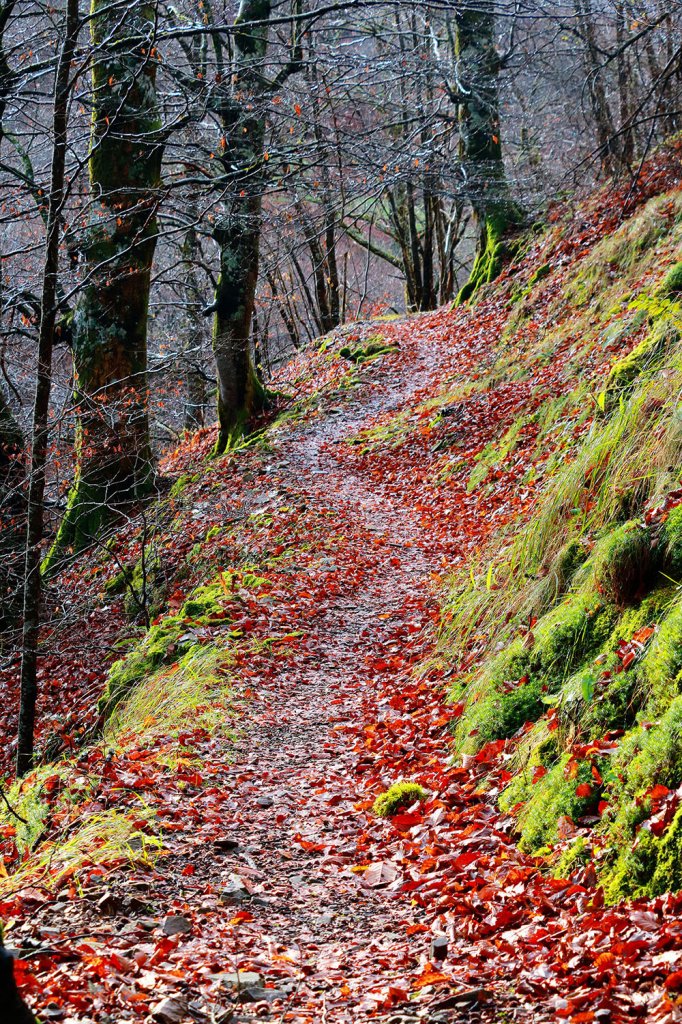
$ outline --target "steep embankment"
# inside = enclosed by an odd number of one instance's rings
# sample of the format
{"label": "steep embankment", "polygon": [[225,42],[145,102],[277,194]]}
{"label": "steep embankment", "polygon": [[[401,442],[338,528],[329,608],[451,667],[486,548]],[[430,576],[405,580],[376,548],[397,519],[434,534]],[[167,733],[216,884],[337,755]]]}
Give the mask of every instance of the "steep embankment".
{"label": "steep embankment", "polygon": [[[49,1019],[107,1022],[270,1019],[309,1022],[369,1019],[594,1020],[669,1019],[681,985],[682,897],[661,894],[680,885],[678,788],[682,778],[678,675],[682,669],[680,450],[682,195],[676,149],[654,160],[632,195],[605,193],[575,213],[560,208],[474,308],[354,325],[306,352],[282,375],[281,413],[253,442],[214,460],[210,430],[182,446],[162,467],[173,483],[166,497],[58,584],[43,676],[43,746],[61,757],[12,790],[1,820],[0,914],[9,925],[7,941],[24,951],[24,988]],[[640,897],[631,905],[607,906],[624,894]],[[411,787],[374,802],[398,781]]]}

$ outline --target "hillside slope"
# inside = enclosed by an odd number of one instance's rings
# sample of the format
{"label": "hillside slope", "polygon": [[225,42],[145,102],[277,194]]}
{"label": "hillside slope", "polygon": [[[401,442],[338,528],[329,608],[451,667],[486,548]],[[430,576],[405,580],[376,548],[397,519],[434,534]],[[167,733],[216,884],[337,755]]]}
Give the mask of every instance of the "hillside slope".
{"label": "hillside slope", "polygon": [[[652,160],[635,190],[600,194],[575,210],[556,208],[546,229],[529,236],[509,270],[470,308],[348,326],[301,355],[282,373],[279,414],[258,435],[220,459],[212,458],[213,431],[198,434],[165,460],[168,494],[58,582],[43,667],[42,748],[52,758],[8,794],[12,808],[0,809],[0,909],[9,943],[23,952],[22,988],[47,1019],[106,1022],[126,1020],[451,1020],[669,1020],[682,988],[682,894],[680,843],[682,623],[682,418],[682,186],[678,147]],[[438,935],[448,940],[444,962],[431,949]],[[11,697],[17,681],[11,670],[2,681]]]}

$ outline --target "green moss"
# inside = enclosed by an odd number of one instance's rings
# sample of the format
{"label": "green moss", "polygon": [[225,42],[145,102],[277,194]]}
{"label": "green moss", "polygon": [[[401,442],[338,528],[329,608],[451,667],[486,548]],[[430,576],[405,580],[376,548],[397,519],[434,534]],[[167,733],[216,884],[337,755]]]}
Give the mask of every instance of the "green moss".
{"label": "green moss", "polygon": [[615,673],[607,681],[599,682],[597,672],[594,678],[592,696],[585,703],[578,722],[581,733],[586,739],[600,739],[607,731],[629,728],[633,723],[638,706],[637,693],[637,681],[635,672]]}
{"label": "green moss", "polygon": [[[604,758],[586,759],[578,762],[567,751],[541,778],[529,768],[525,773],[515,779],[504,792],[500,800],[500,806],[508,811],[517,806],[517,820],[521,838],[519,843],[523,849],[533,852],[557,840],[557,828],[560,818],[565,817],[575,824],[581,818],[595,813],[603,792],[603,786],[596,782],[592,772],[593,763],[604,776],[609,761]],[[578,795],[578,789],[583,786],[589,787],[589,793]]]}
{"label": "green moss", "polygon": [[678,262],[669,269],[659,289],[659,293],[668,296],[676,295],[682,291],[682,262]]}
{"label": "green moss", "polygon": [[602,881],[607,902],[615,903],[629,897],[653,897],[682,888],[682,806],[661,835],[657,836],[648,829],[645,820],[628,842],[613,866],[602,874]]}
{"label": "green moss", "polygon": [[641,599],[646,593],[655,577],[658,565],[657,550],[653,548],[651,534],[649,530],[636,521],[630,521],[612,530],[600,544],[595,559],[595,579],[598,587],[603,594],[621,607]]}
{"label": "green moss", "polygon": [[665,586],[657,588],[637,605],[626,609],[619,618],[611,635],[603,646],[598,662],[590,661],[564,685],[558,716],[566,733],[572,734],[577,730],[584,739],[599,739],[610,729],[628,729],[633,725],[637,713],[650,690],[642,685],[643,666],[655,637],[646,648],[639,648],[640,656],[623,672],[617,653],[622,643],[628,644],[645,627],[654,626],[666,616],[675,597],[674,587]]}
{"label": "green moss", "polygon": [[125,566],[103,585],[105,593],[112,595],[119,595],[125,593],[132,575],[132,567]]}
{"label": "green moss", "polygon": [[531,275],[528,282],[529,286],[531,287],[546,278],[551,273],[551,267],[549,263],[544,263],[535,270]]}
{"label": "green moss", "polygon": [[639,683],[642,693],[642,702],[648,704],[652,716],[665,710],[679,691],[682,673],[682,601],[673,606],[660,624],[645,653],[639,669]]}
{"label": "green moss", "polygon": [[664,523],[662,532],[661,543],[663,550],[663,556],[664,570],[677,582],[682,580],[682,504],[672,509]]}
{"label": "green moss", "polygon": [[553,607],[558,599],[565,595],[578,572],[589,558],[590,554],[590,548],[580,537],[568,540],[553,558],[546,573],[543,577],[541,584],[533,594],[529,603],[529,610],[531,614],[538,615],[544,614],[549,608]]}
{"label": "green moss", "polygon": [[[95,542],[106,524],[114,523],[119,517],[121,508],[127,503],[119,497],[116,504],[111,497],[112,482],[106,479],[94,478],[78,473],[71,488],[65,511],[55,539],[41,566],[44,576],[49,578],[62,569],[78,553]],[[138,481],[135,487],[128,492],[127,499],[128,503],[145,497],[151,494],[155,482],[151,470],[145,478]]]}
{"label": "green moss", "polygon": [[180,497],[190,484],[198,479],[199,479],[199,474],[191,474],[185,473],[178,477],[170,489],[169,493],[171,498],[176,498]]}
{"label": "green moss", "polygon": [[222,624],[228,626],[223,605],[237,586],[257,589],[268,581],[249,572],[239,573],[223,573],[217,582],[197,588],[186,600],[178,614],[169,616],[151,627],[141,642],[123,658],[113,664],[109,672],[105,689],[99,703],[100,713],[109,716],[121,699],[142,679],[152,674],[162,665],[176,662],[197,643],[196,633],[189,627]]}
{"label": "green moss", "polygon": [[[209,645],[194,644],[174,665],[157,670],[128,692],[106,724],[104,740],[109,748],[120,748],[132,743],[136,745],[152,745],[155,739],[174,737],[187,728],[187,722],[191,720],[194,726],[223,737],[234,735],[232,725],[232,671],[234,664],[232,649],[236,641],[234,634],[230,633]],[[182,756],[181,748],[171,747],[159,759],[173,767]]]}
{"label": "green moss", "polygon": [[492,467],[505,462],[516,447],[522,432],[527,423],[527,417],[519,417],[508,429],[498,441],[490,442],[477,457],[476,464],[470,475],[467,485],[467,490],[470,494],[484,481]]}
{"label": "green moss", "polygon": [[499,275],[505,259],[510,253],[510,247],[505,242],[505,232],[518,219],[518,215],[511,208],[506,215],[490,216],[486,218],[482,233],[482,242],[478,248],[469,278],[456,297],[455,306],[462,305],[470,301],[483,286],[493,281]]}
{"label": "green moss", "polygon": [[659,239],[671,231],[671,206],[678,210],[681,202],[680,193],[676,190],[671,193],[654,197],[633,216],[629,218],[614,232],[607,234],[591,251],[587,256],[576,264],[564,293],[565,298],[572,307],[590,305],[593,313],[610,308],[614,300],[641,277],[644,266],[648,261],[654,268],[657,262],[656,247]]}
{"label": "green moss", "polygon": [[585,867],[592,860],[593,854],[592,848],[583,836],[577,836],[563,852],[554,867],[553,874],[555,878],[565,879],[570,877],[575,870]]}
{"label": "green moss", "polygon": [[[499,380],[527,379],[566,350],[566,379],[581,379],[573,393],[539,400],[532,408],[537,451],[524,482],[531,484],[537,501],[524,525],[494,532],[488,547],[454,575],[439,637],[439,663],[453,669],[452,699],[465,703],[455,731],[458,750],[475,753],[487,740],[509,739],[507,767],[516,777],[501,801],[506,808],[518,804],[524,847],[538,851],[557,839],[557,820],[564,815],[597,832],[596,846],[607,836],[609,844],[607,879],[613,896],[682,886],[678,852],[682,825],[678,820],[659,836],[647,831],[651,808],[645,792],[660,780],[676,790],[682,782],[679,742],[682,725],[671,712],[682,698],[682,605],[677,588],[682,582],[682,505],[664,519],[650,510],[665,508],[680,486],[682,458],[682,362],[680,298],[682,291],[682,263],[666,287],[651,291],[663,275],[662,266],[678,258],[682,239],[682,192],[654,198],[566,270],[566,290],[543,291],[543,331],[525,331],[531,301],[517,303],[508,319],[497,360],[485,377],[488,386]],[[569,751],[584,751],[611,730],[624,732],[619,755],[585,759],[575,774]],[[479,485],[500,455],[493,441],[480,454],[469,479],[469,490]],[[589,838],[567,850],[559,869],[568,873],[592,845]],[[602,400],[604,417],[595,409],[595,384],[606,359],[613,361]],[[535,279],[530,269],[516,277],[527,294]],[[471,651],[479,668],[458,671]],[[611,808],[595,814],[599,794]],[[510,283],[501,297],[520,298]],[[594,766],[602,776],[603,785],[591,774]],[[548,723],[557,727],[547,743]],[[552,262],[549,244],[542,259]]]}
{"label": "green moss", "polygon": [[682,782],[682,696],[676,696],[658,723],[643,723],[625,736],[614,759],[613,780],[609,797],[616,811],[608,830],[608,847],[603,878],[607,898],[612,902],[628,896],[653,896],[682,887],[682,823],[679,812],[660,836],[654,835],[645,824],[651,812],[651,801],[647,795],[654,786],[659,784],[671,790],[677,789]]}
{"label": "green moss", "polygon": [[113,664],[109,672],[104,692],[99,702],[100,714],[109,715],[125,694],[143,678],[150,675],[165,661],[173,657],[177,650],[177,643],[185,628],[180,616],[169,616],[161,623],[151,627],[144,640],[127,655]]}
{"label": "green moss", "polygon": [[203,624],[208,624],[223,618],[223,612],[222,603],[226,597],[225,589],[220,581],[197,589],[185,602],[181,610],[181,616]]}
{"label": "green moss", "polygon": [[399,347],[395,344],[390,344],[386,343],[381,335],[376,335],[366,339],[363,345],[353,348],[347,345],[343,347],[339,350],[339,355],[354,363],[363,363],[379,356],[397,351]]}
{"label": "green moss", "polygon": [[50,801],[45,792],[45,784],[48,779],[55,781],[57,777],[60,790],[68,775],[68,767],[52,763],[40,766],[23,779],[14,781],[7,790],[8,803],[24,821],[19,821],[4,803],[0,807],[0,825],[13,825],[16,829],[15,841],[19,850],[22,854],[34,848],[42,835],[51,810]]}
{"label": "green moss", "polygon": [[658,365],[664,353],[677,344],[680,339],[680,330],[670,319],[660,318],[649,333],[629,354],[611,367],[605,388],[599,397],[599,407],[606,412],[610,411],[632,387],[637,378],[654,370]]}
{"label": "green moss", "polygon": [[614,794],[621,798],[635,798],[658,782],[673,790],[682,783],[682,696],[677,696],[658,723],[646,723],[633,730],[624,738],[614,759],[614,768],[618,781],[614,787]]}
{"label": "green moss", "polygon": [[489,740],[510,737],[528,721],[534,721],[545,711],[549,697],[557,693],[574,671],[601,648],[611,633],[617,616],[614,607],[604,602],[595,592],[586,589],[570,596],[541,620],[534,632],[534,643],[530,646],[527,639],[514,641],[509,647],[490,662],[483,677],[476,685],[478,693],[468,694],[469,702],[457,728],[456,737],[459,748],[465,751],[475,750]]}
{"label": "green moss", "polygon": [[596,593],[587,588],[582,591],[569,595],[560,605],[545,616],[535,628],[535,642],[528,654],[528,666],[531,672],[549,681],[558,677],[565,678],[592,653],[599,649],[613,628],[614,612]]}
{"label": "green moss", "polygon": [[378,817],[388,818],[393,816],[400,810],[426,798],[428,794],[425,789],[418,784],[404,781],[392,785],[387,791],[377,797],[373,805],[373,811]]}

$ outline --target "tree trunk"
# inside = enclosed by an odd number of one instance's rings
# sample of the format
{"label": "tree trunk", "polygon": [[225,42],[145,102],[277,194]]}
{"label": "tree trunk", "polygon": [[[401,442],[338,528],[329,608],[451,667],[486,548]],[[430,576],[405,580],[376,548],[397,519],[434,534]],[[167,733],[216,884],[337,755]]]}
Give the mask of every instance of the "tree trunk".
{"label": "tree trunk", "polygon": [[2,388],[0,388],[0,646],[2,646],[3,636],[16,622],[23,579],[23,545],[26,527],[25,516],[25,502],[23,490],[25,478],[22,456],[24,441],[22,432],[11,411]]}
{"label": "tree trunk", "polygon": [[[23,493],[24,473],[20,458],[24,442],[22,432],[13,415],[3,390],[0,385],[0,645],[4,634],[15,622],[19,607],[19,596],[21,592],[23,542],[25,534],[25,505]],[[4,138],[4,115],[15,81],[15,76],[8,63],[5,48],[5,34],[10,23],[15,4],[14,0],[4,0],[0,5],[0,147]],[[2,258],[0,254],[0,309],[4,303],[3,289],[5,274]]]}
{"label": "tree trunk", "polygon": [[456,8],[456,49],[460,139],[460,155],[465,178],[466,195],[472,209],[477,235],[476,256],[469,280],[459,293],[457,304],[467,301],[481,285],[492,280],[499,274],[505,254],[504,234],[520,220],[519,210],[511,197],[503,160],[499,116],[498,81],[500,62],[495,46],[495,17],[493,0],[485,0],[472,9]]}
{"label": "tree trunk", "polygon": [[617,65],[617,70],[619,101],[619,128],[621,135],[621,159],[623,164],[629,168],[634,156],[634,137],[631,123],[632,105],[631,98],[632,80],[628,54],[626,50],[627,32],[627,18],[623,2],[615,3],[616,27],[616,41],[618,50]]}
{"label": "tree trunk", "polygon": [[[262,90],[260,78],[268,43],[267,21],[271,9],[270,0],[242,0],[235,24],[240,30],[234,36],[235,58],[232,80],[233,94],[227,99],[221,112],[225,149],[222,161],[226,175],[231,179],[231,194],[224,214],[214,230],[220,249],[220,274],[216,290],[213,344],[218,378],[218,410],[219,434],[216,450],[223,453],[232,438],[243,432],[251,418],[266,405],[266,393],[257,376],[250,352],[250,337],[258,275],[262,201],[265,125],[263,114],[258,109]],[[248,104],[243,97],[244,90],[252,95]],[[250,105],[253,113],[244,114]]]}
{"label": "tree trunk", "polygon": [[575,9],[582,38],[584,43],[588,90],[595,124],[598,149],[602,170],[607,175],[611,175],[620,169],[621,161],[621,149],[603,79],[603,70],[595,36],[594,14],[589,0],[576,0]]}
{"label": "tree trunk", "polygon": [[[204,371],[202,355],[204,335],[204,319],[201,312],[203,304],[197,278],[196,264],[200,254],[196,226],[192,223],[185,236],[182,252],[185,277],[184,282],[184,294],[186,307],[185,336],[182,346],[182,354],[185,400],[184,428],[188,431],[194,431],[204,426],[205,412],[207,401],[207,381]],[[191,208],[189,212],[193,220],[197,217],[197,209]]]}
{"label": "tree trunk", "polygon": [[[73,342],[78,420],[76,479],[49,564],[89,544],[107,519],[152,488],[154,479],[147,410],[147,324],[151,266],[157,238],[156,212],[162,155],[161,126],[155,85],[157,58],[153,44],[154,8],[137,3],[124,14],[105,0],[94,0],[91,25],[96,58],[93,70],[93,116],[89,162],[94,216],[85,245],[86,279],[74,316]],[[147,42],[125,43],[134,36]]]}
{"label": "tree trunk", "polygon": [[68,108],[70,88],[70,67],[75,51],[79,27],[78,0],[67,0],[66,19],[63,42],[56,72],[53,111],[53,143],[50,190],[48,201],[46,242],[38,344],[38,360],[33,422],[28,502],[24,586],[21,684],[16,771],[20,778],[33,766],[34,731],[37,694],[37,660],[42,592],[40,562],[44,520],[44,494],[48,436],[49,403],[52,377],[52,359],[58,303],[58,287],[60,224],[64,195]]}

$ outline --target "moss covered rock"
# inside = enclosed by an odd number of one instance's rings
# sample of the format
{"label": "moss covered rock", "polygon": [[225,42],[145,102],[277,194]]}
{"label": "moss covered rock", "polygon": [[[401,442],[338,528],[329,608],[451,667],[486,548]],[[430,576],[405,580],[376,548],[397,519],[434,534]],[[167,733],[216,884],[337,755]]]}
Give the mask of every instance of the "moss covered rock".
{"label": "moss covered rock", "polygon": [[677,345],[680,339],[680,331],[676,324],[668,318],[659,318],[647,336],[626,356],[613,365],[609,373],[605,389],[599,396],[599,406],[605,412],[609,412],[631,389],[635,381],[642,375],[655,370],[665,352]]}
{"label": "moss covered rock", "polygon": [[597,653],[611,634],[618,615],[614,606],[588,587],[570,595],[540,621],[533,633],[517,640],[491,661],[475,692],[469,694],[469,702],[457,728],[456,741],[464,752],[474,751],[490,740],[512,737],[526,722],[537,720],[546,710],[552,695],[557,694],[577,669]]}
{"label": "moss covered rock", "polygon": [[615,780],[612,787],[612,799],[617,810],[608,830],[610,853],[603,876],[607,896],[612,901],[629,896],[653,896],[682,888],[682,808],[678,809],[673,818],[666,824],[665,817],[654,823],[650,817],[653,802],[665,799],[666,790],[674,792],[682,781],[682,696],[677,696],[659,723],[644,723],[625,737],[614,763]]}
{"label": "moss covered rock", "polygon": [[604,595],[621,607],[641,599],[650,588],[658,567],[657,548],[653,548],[651,532],[637,521],[630,521],[611,531],[600,545],[596,560],[595,575],[597,586]]}
{"label": "moss covered rock", "polygon": [[682,292],[682,262],[678,262],[671,267],[666,274],[659,288],[659,293],[666,296],[674,296]]}
{"label": "moss covered rock", "polygon": [[343,347],[339,350],[339,354],[343,357],[354,363],[363,363],[379,356],[397,351],[399,347],[395,344],[386,343],[382,336],[377,335],[366,339],[364,344],[353,348],[347,345]]}
{"label": "moss covered rock", "polygon": [[523,849],[536,851],[557,839],[560,832],[562,819],[567,819],[573,826],[585,816],[594,814],[602,797],[604,784],[596,781],[592,768],[595,767],[602,778],[606,775],[607,758],[593,758],[577,761],[568,750],[548,770],[538,771],[537,762],[531,762],[527,770],[516,778],[504,792],[499,803],[504,810],[516,809]]}
{"label": "moss covered rock", "polygon": [[108,717],[119,702],[133,686],[165,664],[172,664],[198,644],[197,637],[192,627],[196,626],[223,625],[229,627],[224,605],[230,596],[233,582],[245,587],[258,588],[268,582],[264,579],[247,572],[235,574],[222,573],[216,582],[195,589],[186,600],[177,614],[167,616],[152,626],[142,640],[123,658],[113,664],[109,672],[105,689],[99,703],[100,713]]}
{"label": "moss covered rock", "polygon": [[403,809],[427,798],[427,791],[417,783],[405,781],[401,781],[392,785],[387,791],[377,797],[373,805],[373,812],[380,817],[387,818],[391,817]]}
{"label": "moss covered rock", "polygon": [[682,582],[682,504],[672,509],[663,525],[661,541],[663,552],[664,569],[672,577],[675,582]]}

